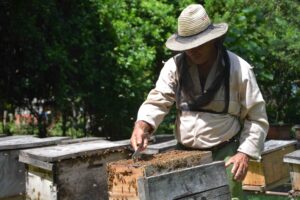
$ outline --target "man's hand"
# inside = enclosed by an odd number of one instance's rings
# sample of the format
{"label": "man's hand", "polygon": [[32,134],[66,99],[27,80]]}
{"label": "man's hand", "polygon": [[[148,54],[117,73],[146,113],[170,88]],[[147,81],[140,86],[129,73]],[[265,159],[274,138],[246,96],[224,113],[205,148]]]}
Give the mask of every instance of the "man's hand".
{"label": "man's hand", "polygon": [[142,151],[146,149],[148,144],[149,136],[150,136],[149,133],[152,129],[151,124],[150,126],[147,122],[141,121],[137,121],[135,124],[135,125],[130,141],[132,146],[134,150],[137,150],[138,147],[143,144],[143,146],[141,149]]}
{"label": "man's hand", "polygon": [[231,172],[233,175],[234,180],[238,181],[242,181],[245,177],[247,173],[248,167],[249,156],[247,154],[240,152],[239,152],[233,156],[226,162],[225,167],[229,167],[232,163],[233,165]]}

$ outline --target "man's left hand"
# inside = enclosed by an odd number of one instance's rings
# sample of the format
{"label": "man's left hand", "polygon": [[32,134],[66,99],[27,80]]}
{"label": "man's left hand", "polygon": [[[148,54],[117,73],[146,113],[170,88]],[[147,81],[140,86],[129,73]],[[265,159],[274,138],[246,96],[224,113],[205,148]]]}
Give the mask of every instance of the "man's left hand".
{"label": "man's left hand", "polygon": [[245,177],[247,173],[248,167],[249,156],[247,154],[240,152],[239,152],[233,156],[226,162],[225,167],[227,167],[232,164],[233,164],[233,166],[231,172],[233,175],[234,180],[238,181],[242,181]]}

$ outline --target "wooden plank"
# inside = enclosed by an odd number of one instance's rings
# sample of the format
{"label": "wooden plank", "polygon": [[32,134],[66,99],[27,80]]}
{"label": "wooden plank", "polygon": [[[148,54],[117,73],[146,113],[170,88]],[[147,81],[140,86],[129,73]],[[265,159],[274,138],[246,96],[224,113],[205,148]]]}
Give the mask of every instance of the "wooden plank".
{"label": "wooden plank", "polygon": [[18,155],[19,151],[17,150],[12,150],[10,151],[4,151],[0,152],[0,199],[15,196],[22,196],[25,191],[25,165],[23,164],[18,163]]}
{"label": "wooden plank", "polygon": [[201,200],[205,199],[218,200],[228,200],[232,199],[230,197],[231,195],[229,190],[229,186],[225,185],[227,186],[222,186],[218,188],[213,189],[208,191],[202,192],[195,194],[194,194],[190,196],[179,198],[173,199],[176,200]]}
{"label": "wooden plank", "polygon": [[58,192],[57,186],[54,182],[53,180],[53,176],[52,172],[44,170],[31,166],[30,167],[29,165],[28,170],[26,177],[26,199],[29,200],[37,200],[35,199],[44,200],[57,200],[57,190]]}
{"label": "wooden plank", "polygon": [[135,163],[131,160],[123,160],[115,162],[110,163],[107,168],[108,172],[108,181],[109,199],[120,199],[124,198],[131,199],[138,199],[137,188],[137,181],[139,177],[147,177],[166,173],[180,169],[198,165],[202,163],[207,163],[212,162],[211,152],[205,151],[177,151],[173,151],[167,152],[161,154],[157,154],[152,156],[144,157],[145,160],[141,160]]}
{"label": "wooden plank", "polygon": [[41,161],[36,159],[33,159],[29,157],[28,156],[23,154],[24,155],[19,155],[19,161],[23,163],[29,164],[33,166],[34,166],[47,170],[52,171],[53,169],[53,164],[48,162]]}
{"label": "wooden plank", "polygon": [[54,137],[44,138],[26,137],[18,137],[16,138],[4,141],[1,141],[0,146],[0,150],[20,149],[31,148],[42,146],[45,146],[57,144],[59,141],[69,138],[67,137]]}
{"label": "wooden plank", "polygon": [[288,165],[290,166],[290,176],[293,190],[296,191],[300,191],[300,165],[296,164],[292,164]]}
{"label": "wooden plank", "polygon": [[101,140],[105,140],[105,137],[86,137],[82,138],[70,139],[63,140],[58,144],[68,144],[79,143],[93,141]]}
{"label": "wooden plank", "polygon": [[60,162],[58,162],[56,167],[57,171],[58,198],[62,200],[67,199],[85,200],[89,199],[94,200],[94,199],[101,200],[107,200],[108,196],[106,167],[107,163],[118,160],[125,159],[129,159],[128,152],[113,152],[103,156],[97,155],[91,156],[73,159],[63,160]]}
{"label": "wooden plank", "polygon": [[278,150],[284,148],[288,146],[295,145],[296,145],[297,141],[295,140],[269,140],[264,143],[264,148],[262,152],[262,155]]}
{"label": "wooden plank", "polygon": [[[248,186],[246,187],[247,189],[249,185],[250,186],[254,186],[265,187],[266,183],[265,176],[264,177],[264,172],[262,163],[256,160],[250,160],[249,163],[248,171],[245,178],[242,183],[243,183],[243,186]],[[251,188],[250,190],[252,190]]]}
{"label": "wooden plank", "polygon": [[242,188],[243,190],[254,191],[264,192],[265,190],[265,186],[253,185],[245,185],[243,184]]}
{"label": "wooden plank", "polygon": [[290,196],[289,192],[285,192],[271,191],[265,191],[266,194],[280,196],[285,196],[290,197]]}
{"label": "wooden plank", "polygon": [[290,178],[291,177],[285,177],[283,178],[278,180],[266,185],[265,188],[266,192],[268,190],[272,190],[289,182]]}
{"label": "wooden plank", "polygon": [[127,140],[112,141],[114,143],[118,145],[125,145],[130,146],[131,144],[129,139],[125,139]]}
{"label": "wooden plank", "polygon": [[0,137],[0,142],[6,141],[19,138],[29,138],[30,136],[30,138],[35,136],[29,135],[15,135],[13,136],[8,136]]}
{"label": "wooden plank", "polygon": [[158,135],[154,135],[153,139],[153,143],[156,144],[156,143],[160,143],[168,141],[175,139],[174,135],[172,134],[160,134]]}
{"label": "wooden plank", "polygon": [[264,155],[262,160],[264,172],[266,183],[267,186],[274,183],[286,178],[289,177],[289,171],[288,164],[283,162],[283,158],[287,153],[292,152],[295,150],[295,145],[286,146],[286,147],[268,154]]}
{"label": "wooden plank", "polygon": [[[147,200],[158,199],[162,200],[177,199],[188,199],[193,197],[191,196],[201,197],[202,194],[206,200],[209,195],[213,195],[216,191],[214,189],[224,186],[226,187],[226,196],[222,199],[231,199],[229,191],[228,182],[225,167],[224,161],[219,161],[212,163],[189,168],[174,171],[156,176],[142,177],[138,179],[138,185],[139,195],[141,193],[140,200]],[[142,194],[142,192],[147,192],[147,194]],[[223,192],[219,195],[221,196],[225,193]],[[146,189],[142,187],[148,187]]]}
{"label": "wooden plank", "polygon": [[297,150],[295,151],[285,155],[283,161],[287,163],[291,163],[300,165],[300,150]]}
{"label": "wooden plank", "polygon": [[20,155],[29,157],[29,158],[38,160],[46,162],[52,162],[59,161],[64,159],[68,159],[83,156],[87,156],[99,153],[104,152],[108,149],[113,152],[114,148],[117,151],[124,149],[128,146],[127,145],[123,146],[116,143],[111,142],[102,140],[97,140],[99,141],[94,141],[81,143],[62,145],[54,146],[50,147],[46,147],[35,149],[24,150],[20,151]]}
{"label": "wooden plank", "polygon": [[152,144],[148,146],[148,148],[144,151],[142,152],[145,154],[155,154],[164,152],[169,150],[173,150],[175,149],[177,144],[177,140],[175,139],[172,140],[156,144]]}

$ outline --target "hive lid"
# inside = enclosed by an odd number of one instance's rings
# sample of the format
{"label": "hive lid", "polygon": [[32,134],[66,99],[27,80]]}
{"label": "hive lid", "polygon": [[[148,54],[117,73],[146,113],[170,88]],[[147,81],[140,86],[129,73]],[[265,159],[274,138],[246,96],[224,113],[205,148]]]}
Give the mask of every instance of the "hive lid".
{"label": "hive lid", "polygon": [[300,166],[300,150],[297,150],[295,151],[285,155],[283,159],[284,162],[288,163],[299,164]]}
{"label": "hive lid", "polygon": [[114,143],[109,141],[103,140],[99,140],[95,141],[79,143],[60,145],[48,147],[44,147],[40,148],[24,150],[20,151],[20,157],[28,157],[26,158],[47,162],[51,162],[60,161],[66,159],[74,158],[82,156],[87,156],[95,154],[99,154],[99,155],[106,151],[108,151],[116,149],[121,149],[126,147],[129,145],[122,145]]}
{"label": "hive lid", "polygon": [[5,137],[0,139],[0,150],[22,149],[31,148],[42,146],[54,145],[63,140],[69,138],[67,137],[54,137],[42,138],[38,138],[31,136],[12,136],[10,137]]}
{"label": "hive lid", "polygon": [[264,143],[264,148],[262,154],[262,155],[278,150],[284,148],[288,146],[295,145],[297,143],[296,140],[269,140]]}
{"label": "hive lid", "polygon": [[31,135],[17,135],[9,136],[3,135],[1,136],[0,137],[0,142],[5,141],[6,141],[13,139],[22,138],[35,137]]}

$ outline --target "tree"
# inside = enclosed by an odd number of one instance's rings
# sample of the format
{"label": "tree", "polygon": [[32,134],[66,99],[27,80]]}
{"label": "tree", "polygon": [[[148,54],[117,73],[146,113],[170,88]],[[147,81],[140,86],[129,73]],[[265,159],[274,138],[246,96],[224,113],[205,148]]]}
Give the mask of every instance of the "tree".
{"label": "tree", "polygon": [[[296,86],[295,82],[300,76],[300,62],[299,58],[300,46],[299,34],[300,14],[300,2],[291,0],[281,1],[271,1],[229,0],[225,1],[205,0],[205,4],[208,11],[216,21],[225,21],[229,23],[229,31],[226,43],[227,47],[247,60],[255,66],[254,70],[257,75],[258,81],[267,104],[267,110],[269,119],[271,123],[285,122],[286,123],[296,122],[295,114],[296,110],[300,108],[299,101],[299,86]],[[296,116],[300,117],[299,112]],[[288,112],[292,110],[295,113]]]}
{"label": "tree", "polygon": [[51,102],[51,106],[54,111],[62,115],[61,127],[64,133],[71,129],[86,131],[86,125],[89,120],[91,134],[116,138],[129,137],[137,110],[153,83],[162,66],[162,62],[170,53],[164,47],[165,40],[175,30],[177,9],[190,1],[106,1],[102,0],[82,1],[53,1],[42,2],[33,0],[29,2],[8,1],[3,4],[1,15],[2,26],[0,44],[6,51],[1,51],[0,58],[6,62],[1,63],[2,77],[0,85],[2,93],[2,109],[7,109],[9,104],[13,109],[17,107],[27,107],[39,118],[40,136],[46,136],[43,118],[43,112],[36,112],[32,103],[33,99],[37,99],[40,107],[45,108],[44,102]]}

